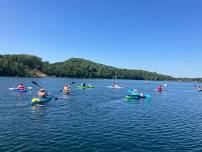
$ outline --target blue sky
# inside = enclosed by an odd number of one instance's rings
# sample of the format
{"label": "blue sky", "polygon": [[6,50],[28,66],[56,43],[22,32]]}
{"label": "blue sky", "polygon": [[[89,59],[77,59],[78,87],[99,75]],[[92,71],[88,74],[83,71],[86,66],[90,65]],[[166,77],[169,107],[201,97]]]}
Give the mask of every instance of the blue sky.
{"label": "blue sky", "polygon": [[37,55],[44,59],[52,62],[61,61],[73,57],[80,57],[92,60],[96,62],[119,67],[133,69],[142,69],[167,74],[178,77],[202,77],[201,63],[202,49],[202,0],[29,0],[0,0],[0,53],[25,53]]}

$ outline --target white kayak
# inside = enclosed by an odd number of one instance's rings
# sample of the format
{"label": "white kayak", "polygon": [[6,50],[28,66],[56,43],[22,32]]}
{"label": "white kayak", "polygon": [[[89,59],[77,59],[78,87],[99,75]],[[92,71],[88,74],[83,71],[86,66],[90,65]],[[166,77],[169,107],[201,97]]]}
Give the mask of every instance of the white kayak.
{"label": "white kayak", "polygon": [[[16,88],[12,87],[14,88],[9,88],[9,90],[18,90],[18,88]],[[28,90],[32,90],[32,87],[27,87]]]}
{"label": "white kayak", "polygon": [[107,86],[108,88],[119,89],[124,87],[119,86],[115,85],[117,86]]}
{"label": "white kayak", "polygon": [[9,88],[9,90],[17,90],[19,88]]}

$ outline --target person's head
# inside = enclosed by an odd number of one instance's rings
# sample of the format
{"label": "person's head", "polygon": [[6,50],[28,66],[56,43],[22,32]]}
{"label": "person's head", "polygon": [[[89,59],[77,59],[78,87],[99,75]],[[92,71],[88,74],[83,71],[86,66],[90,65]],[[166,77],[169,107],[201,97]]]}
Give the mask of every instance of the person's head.
{"label": "person's head", "polygon": [[133,92],[138,92],[138,90],[136,89],[134,89]]}
{"label": "person's head", "polygon": [[39,92],[40,97],[41,96],[45,96],[46,94],[46,93],[45,89],[40,89]]}
{"label": "person's head", "polygon": [[23,85],[23,83],[20,83],[20,85]]}

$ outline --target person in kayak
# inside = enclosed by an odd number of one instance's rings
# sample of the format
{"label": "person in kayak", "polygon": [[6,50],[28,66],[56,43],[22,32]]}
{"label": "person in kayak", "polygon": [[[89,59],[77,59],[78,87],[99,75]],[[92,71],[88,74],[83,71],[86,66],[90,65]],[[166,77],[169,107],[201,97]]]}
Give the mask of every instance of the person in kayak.
{"label": "person in kayak", "polygon": [[202,90],[201,86],[198,86],[198,90]]}
{"label": "person in kayak", "polygon": [[70,85],[65,85],[63,89],[63,93],[67,94],[70,93]]}
{"label": "person in kayak", "polygon": [[17,88],[19,90],[25,90],[25,85],[24,87],[23,83],[20,83]]}
{"label": "person in kayak", "polygon": [[112,87],[116,87],[117,86],[115,82],[113,82],[112,85]]}
{"label": "person in kayak", "polygon": [[159,85],[157,88],[158,91],[163,91],[163,89],[162,85]]}
{"label": "person in kayak", "polygon": [[40,99],[41,98],[46,98],[47,96],[46,90],[44,89],[40,89],[38,93]]}
{"label": "person in kayak", "polygon": [[139,93],[139,90],[135,89],[134,88],[133,93]]}
{"label": "person in kayak", "polygon": [[82,84],[80,85],[84,87],[86,86],[86,83],[84,83]]}
{"label": "person in kayak", "polygon": [[[134,89],[132,93],[133,96],[136,96],[144,97],[144,93],[143,93],[136,89]],[[135,94],[136,94],[137,95],[135,95]]]}

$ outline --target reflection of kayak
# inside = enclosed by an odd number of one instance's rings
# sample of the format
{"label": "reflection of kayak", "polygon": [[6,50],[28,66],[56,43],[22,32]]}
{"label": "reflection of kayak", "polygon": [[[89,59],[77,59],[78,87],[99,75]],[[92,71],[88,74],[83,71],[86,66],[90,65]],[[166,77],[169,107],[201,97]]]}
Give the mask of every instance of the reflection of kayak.
{"label": "reflection of kayak", "polygon": [[51,101],[52,98],[50,97],[45,97],[43,98],[32,98],[32,104],[44,104]]}
{"label": "reflection of kayak", "polygon": [[27,90],[21,90],[17,89],[14,91],[19,92],[27,92]]}
{"label": "reflection of kayak", "polygon": [[95,88],[95,86],[76,86],[76,88],[84,89],[87,88]]}
{"label": "reflection of kayak", "polygon": [[145,98],[149,98],[151,96],[149,95],[142,95],[144,96],[136,95],[128,95],[124,97],[127,99],[136,99]]}
{"label": "reflection of kayak", "polygon": [[111,88],[118,89],[123,88],[123,87],[115,85],[116,86],[108,86],[106,87]]}

